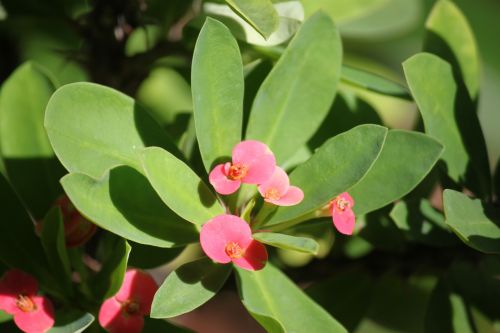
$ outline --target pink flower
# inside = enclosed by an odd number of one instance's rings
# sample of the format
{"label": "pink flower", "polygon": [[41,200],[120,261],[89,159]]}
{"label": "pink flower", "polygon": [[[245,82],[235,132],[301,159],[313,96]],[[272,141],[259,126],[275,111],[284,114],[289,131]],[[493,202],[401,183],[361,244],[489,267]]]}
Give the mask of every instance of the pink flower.
{"label": "pink flower", "polygon": [[352,235],[354,229],[355,221],[355,216],[352,208],[354,205],[354,201],[350,195],[346,192],[344,192],[331,201],[330,206],[330,211],[334,224],[336,228],[340,233],[348,235]]}
{"label": "pink flower", "polygon": [[268,180],[273,173],[276,163],[274,155],[266,145],[258,141],[250,140],[240,142],[235,146],[232,152],[232,163],[229,162],[216,165],[209,175],[209,181],[218,193],[225,195],[233,193],[240,187],[241,183],[256,184],[260,184]]}
{"label": "pink flower", "polygon": [[125,275],[123,283],[117,294],[103,302],[100,309],[98,318],[101,326],[111,333],[137,333],[141,332],[144,324],[144,316],[149,315],[153,298],[159,286],[150,275],[143,271],[135,269],[128,269]]}
{"label": "pink flower", "polygon": [[295,186],[290,186],[288,177],[285,171],[279,167],[275,167],[274,173],[272,175],[267,181],[258,186],[258,190],[266,202],[281,206],[291,206],[300,203],[303,199],[304,195],[302,190]]}
{"label": "pink flower", "polygon": [[202,248],[206,255],[216,262],[225,264],[231,262],[244,269],[253,271],[262,269],[266,264],[268,256],[265,246],[252,238],[252,233],[248,224],[242,219],[236,216],[226,214],[217,216],[210,220],[202,226],[200,234],[200,241]]}
{"label": "pink flower", "polygon": [[37,295],[38,289],[38,284],[35,278],[17,269],[13,269],[6,272],[0,281],[0,309],[13,316],[15,323],[22,332],[33,333],[43,333],[50,329],[54,324],[54,311],[53,306],[50,300],[43,296]]}

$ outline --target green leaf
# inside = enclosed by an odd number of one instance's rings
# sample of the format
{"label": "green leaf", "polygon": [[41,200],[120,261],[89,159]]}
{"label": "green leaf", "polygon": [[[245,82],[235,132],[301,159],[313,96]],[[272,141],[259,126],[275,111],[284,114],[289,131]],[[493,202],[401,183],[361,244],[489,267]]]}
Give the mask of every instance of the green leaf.
{"label": "green leaf", "polygon": [[433,208],[428,200],[423,199],[415,200],[402,201],[395,204],[390,213],[390,216],[400,230],[402,230],[407,238],[411,241],[438,247],[445,247],[457,244],[457,239],[449,230],[445,223],[445,219],[442,213]]}
{"label": "green leaf", "polygon": [[500,216],[499,212],[488,206],[477,199],[471,199],[464,194],[459,192],[447,189],[443,193],[444,210],[446,218],[446,223],[457,235],[457,236],[469,246],[479,251],[487,253],[495,253],[500,254],[500,225],[499,227]]}
{"label": "green leaf", "polygon": [[[419,1],[409,0],[389,0],[373,4],[374,0],[370,0],[366,6],[368,10],[364,12],[338,23],[341,34],[345,38],[363,42],[366,41],[371,42],[383,40],[388,40],[400,37],[411,32],[421,24],[421,17],[423,9],[423,3]],[[365,1],[354,0],[356,1],[348,1],[360,5],[365,6]],[[330,3],[343,3],[346,1],[330,1]],[[336,13],[333,13],[334,18]]]}
{"label": "green leaf", "polygon": [[[266,47],[276,46],[282,44],[290,39],[298,29],[304,19],[304,13],[302,3],[297,0],[273,3],[274,8],[278,15],[278,26],[266,39],[248,23],[234,12],[228,5],[211,2],[203,2],[203,13],[220,21],[228,27],[236,38],[249,44]],[[264,52],[267,50],[260,50]]]}
{"label": "green leaf", "polygon": [[9,180],[36,218],[42,218],[47,212],[52,203],[62,191],[58,182],[59,178],[64,174],[63,169],[56,160],[43,125],[45,110],[50,97],[57,87],[46,70],[31,62],[27,62],[14,71],[12,75],[4,82],[0,94],[0,153],[3,157]]}
{"label": "green leaf", "polygon": [[406,88],[399,84],[383,77],[363,70],[343,65],[341,79],[346,83],[378,93],[404,99],[411,100],[411,96]]}
{"label": "green leaf", "polygon": [[50,210],[43,221],[43,225],[41,233],[41,242],[52,271],[59,279],[60,283],[70,295],[72,292],[72,282],[71,269],[65,241],[64,223],[59,207],[55,207]]}
{"label": "green leaf", "polygon": [[35,235],[34,224],[30,216],[22,204],[20,200],[3,175],[0,174],[0,201],[2,204],[2,217],[0,220],[0,260],[8,266],[18,268],[25,271],[39,279],[45,285],[54,283],[48,270],[49,265],[44,255],[44,251],[39,238]]}
{"label": "green leaf", "polygon": [[441,0],[436,2],[426,22],[426,26],[427,32],[424,50],[437,55],[451,63],[459,76],[463,78],[469,94],[474,101],[476,99],[479,91],[480,75],[480,63],[478,47],[471,28],[465,16],[453,2],[448,0]]}
{"label": "green leaf", "polygon": [[128,261],[128,265],[134,267],[142,269],[152,269],[174,260],[184,249],[184,247],[168,248],[163,248],[152,246],[140,244],[139,243],[129,242],[129,244],[132,248]]}
{"label": "green leaf", "polygon": [[198,225],[201,225],[215,216],[225,213],[225,209],[218,201],[216,196],[210,189],[196,174],[191,168],[173,155],[160,148],[153,147],[144,150],[142,158],[144,170],[151,184],[166,205],[170,207],[175,213],[188,221]]}
{"label": "green leaf", "polygon": [[443,146],[434,139],[422,133],[399,130],[390,130],[388,134],[379,157],[364,178],[348,191],[355,201],[354,210],[357,215],[365,214],[382,207],[400,198],[408,193],[420,183],[431,170],[443,152]]}
{"label": "green leaf", "polygon": [[233,10],[253,27],[265,38],[269,37],[273,31],[275,31],[278,25],[278,16],[272,2],[269,0],[225,0],[226,2]]}
{"label": "green leaf", "polygon": [[269,262],[264,269],[259,271],[253,272],[237,268],[238,286],[241,299],[244,305],[253,317],[270,333],[280,332],[347,332],[345,328],[334,319],[322,308],[311,299],[287,277],[271,264]]}
{"label": "green leaf", "polygon": [[56,321],[53,328],[52,327],[47,333],[80,333],[86,330],[95,320],[94,316],[89,313],[82,313],[70,310],[65,312],[58,312],[56,315]]}
{"label": "green leaf", "polygon": [[361,17],[365,17],[374,12],[381,7],[387,4],[390,0],[354,0],[342,1],[320,0],[310,0],[302,2],[307,16],[310,16],[319,10],[321,10],[330,15],[335,22],[342,23]]}
{"label": "green leaf", "polygon": [[334,99],[340,77],[342,54],[342,46],[338,32],[332,21],[324,14],[318,13],[306,21],[292,40],[279,60],[262,84],[255,97],[250,116],[245,138],[258,140],[267,144],[274,153],[279,164],[282,164],[295,153],[297,148],[306,143],[319,127],[326,116]]}
{"label": "green leaf", "polygon": [[96,300],[104,300],[116,294],[121,286],[126,272],[128,259],[131,248],[125,239],[109,234],[108,234],[101,239],[102,247],[101,251],[105,257],[101,258],[102,266],[101,270],[96,275],[91,278],[89,282]]}
{"label": "green leaf", "polygon": [[244,82],[242,61],[237,42],[226,27],[221,23],[208,17],[197,40],[193,56],[191,80],[196,131],[199,147],[205,168],[208,172],[221,158],[231,156],[233,147],[241,140],[241,129],[242,123]]}
{"label": "green leaf", "polygon": [[149,115],[146,111],[131,98],[113,89],[90,83],[75,83],[64,86],[56,91],[50,100],[46,110],[45,125],[52,145],[58,157],[67,170],[86,174],[95,178],[101,177],[109,168],[123,164],[141,170],[140,153],[145,146],[159,146],[179,156],[177,149],[162,129]]}
{"label": "green leaf", "polygon": [[75,173],[65,176],[61,181],[64,189],[72,202],[79,211],[102,228],[138,243],[161,247],[171,247],[180,246],[197,240],[198,236],[194,227],[179,217],[164,204],[150,185],[146,177],[131,167],[125,166],[119,166],[106,173],[102,179],[97,180],[84,174]]}
{"label": "green leaf", "polygon": [[175,121],[175,119],[184,113],[189,113],[193,110],[191,91],[190,86],[182,76],[174,70],[170,68],[161,67],[152,70],[148,77],[142,82],[137,91],[137,99],[151,110],[153,117],[161,124],[169,124]]}
{"label": "green leaf", "polygon": [[317,242],[310,238],[293,236],[284,234],[265,232],[260,233],[256,233],[252,235],[253,238],[265,244],[284,249],[292,250],[305,253],[316,254],[318,253],[319,246]]}
{"label": "green leaf", "polygon": [[10,321],[14,318],[12,316],[1,310],[0,311],[0,323],[4,323],[5,322]]}
{"label": "green leaf", "polygon": [[[451,66],[446,62],[436,56],[426,53],[420,53],[405,61],[403,67],[409,87],[422,115],[426,133],[435,138],[444,145],[445,149],[441,158],[445,162],[448,175],[455,182],[463,184],[476,193],[489,197],[491,192],[490,172],[484,139],[478,119],[471,102],[466,95],[460,92],[455,81]],[[433,78],[432,85],[429,84],[429,77]]]}
{"label": "green leaf", "polygon": [[183,265],[170,274],[163,283],[157,292],[152,303],[151,318],[170,318],[192,311],[206,302],[214,296],[222,287],[227,279],[231,271],[231,265],[224,265],[213,263],[209,258],[203,258]]}
{"label": "green leaf", "polygon": [[376,125],[360,125],[329,140],[319,148],[313,156],[306,162],[297,167],[290,175],[290,184],[297,186],[304,191],[304,199],[299,205],[278,208],[276,213],[272,216],[267,225],[279,224],[299,217],[322,207],[339,194],[347,190],[361,180],[377,159],[383,147],[388,132],[387,128]]}

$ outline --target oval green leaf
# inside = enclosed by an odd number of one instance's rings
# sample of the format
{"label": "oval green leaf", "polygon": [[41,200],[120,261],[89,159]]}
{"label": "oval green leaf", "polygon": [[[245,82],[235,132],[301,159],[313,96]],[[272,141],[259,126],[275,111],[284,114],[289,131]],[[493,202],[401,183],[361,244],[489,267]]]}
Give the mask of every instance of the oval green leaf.
{"label": "oval green leaf", "polygon": [[446,223],[457,235],[461,240],[469,246],[481,252],[500,254],[500,212],[494,208],[488,206],[477,199],[471,199],[464,194],[459,192],[447,189],[443,193],[444,210],[446,218]]}
{"label": "oval green leaf", "polygon": [[[445,61],[434,55],[426,53],[420,53],[403,62],[404,71],[411,92],[418,106],[423,119],[426,133],[435,138],[444,145],[445,149],[441,158],[446,164],[447,172],[450,178],[459,184],[463,184],[476,193],[489,197],[491,190],[490,172],[486,147],[477,115],[471,102],[467,95],[460,92],[457,86],[451,66]],[[432,85],[429,84],[429,77],[433,78]]]}
{"label": "oval green leaf", "polygon": [[233,147],[241,140],[241,129],[242,125],[244,81],[242,60],[237,42],[226,27],[221,23],[208,17],[197,40],[193,56],[192,73],[191,77],[195,124],[198,143],[205,168],[208,172],[220,158],[231,156]]}
{"label": "oval green leaf", "polygon": [[271,0],[225,0],[228,5],[242,18],[258,31],[264,38],[268,38],[274,30],[275,31],[278,25],[278,16]]}
{"label": "oval green leaf", "polygon": [[267,232],[263,232],[259,233],[254,233],[252,237],[262,243],[283,249],[292,250],[300,252],[312,254],[316,255],[318,252],[319,246],[317,242],[311,238],[294,236],[284,234]]}
{"label": "oval green leaf", "polygon": [[399,84],[376,74],[344,65],[342,67],[342,74],[341,79],[346,83],[378,93],[404,99],[411,100],[411,96],[406,88]]}
{"label": "oval green leaf", "polygon": [[110,170],[102,179],[97,180],[84,174],[75,173],[65,176],[61,181],[64,189],[74,205],[80,212],[102,228],[132,241],[143,244],[168,248],[183,245],[197,240],[198,236],[195,227],[179,217],[163,203],[151,186],[147,178],[133,168],[126,166],[120,166]]}
{"label": "oval green leaf", "polygon": [[103,253],[103,257],[101,258],[102,268],[97,274],[90,279],[89,284],[96,300],[104,300],[116,294],[122,285],[126,270],[129,255],[131,248],[125,239],[108,233],[103,237],[101,239],[101,253]]}
{"label": "oval green leaf", "polygon": [[43,227],[41,231],[41,242],[51,269],[53,274],[57,276],[60,283],[64,288],[68,294],[72,293],[72,282],[71,270],[66,245],[63,219],[59,208],[55,207],[50,210],[43,221]]}
{"label": "oval green leaf", "polygon": [[266,225],[273,225],[283,223],[299,217],[325,205],[337,195],[347,190],[362,179],[377,159],[383,147],[388,132],[387,128],[376,125],[360,125],[329,140],[319,148],[315,154],[307,161],[296,168],[290,175],[290,184],[297,186],[304,191],[304,199],[300,204],[289,207],[280,207],[270,219]]}
{"label": "oval green leaf", "polygon": [[462,76],[468,91],[472,99],[476,99],[479,90],[480,78],[480,62],[478,48],[476,41],[471,28],[465,16],[453,2],[448,0],[441,0],[436,2],[426,22],[426,26],[427,32],[424,50],[437,55],[450,62],[457,71]]}
{"label": "oval green leaf", "polygon": [[201,225],[212,218],[217,215],[224,214],[225,210],[209,187],[183,162],[171,154],[160,148],[152,147],[144,150],[142,158],[144,170],[151,184],[165,204],[171,208],[175,213],[186,220],[198,225]]}
{"label": "oval green leaf", "polygon": [[347,332],[346,329],[310,298],[287,277],[276,268],[269,263],[260,271],[252,272],[241,269],[236,269],[238,280],[238,287],[241,299],[244,305],[253,317],[270,333],[299,332],[328,332],[333,333]]}
{"label": "oval green leaf", "polygon": [[388,134],[379,157],[370,170],[362,180],[348,191],[355,201],[354,210],[357,215],[365,214],[380,208],[404,196],[417,186],[431,170],[440,157],[444,147],[433,138],[421,133],[399,130],[390,130]]}
{"label": "oval green leaf", "polygon": [[65,171],[56,160],[44,127],[44,119],[45,109],[50,97],[56,89],[56,85],[48,72],[41,67],[31,62],[27,62],[15,70],[5,82],[0,92],[0,153],[3,157],[6,173],[11,183],[36,219],[42,219],[45,215],[54,201],[62,191],[58,181]]}
{"label": "oval green leaf", "polygon": [[117,165],[127,165],[141,171],[140,154],[143,148],[149,146],[158,146],[170,151],[180,157],[180,153],[167,135],[145,110],[131,98],[113,89],[95,84],[89,83],[75,83],[64,86],[56,91],[50,100],[46,110],[45,125],[52,145],[59,159],[68,171],[83,173],[98,179],[109,169]]}
{"label": "oval green leaf", "polygon": [[195,309],[203,304],[213,297],[222,287],[227,279],[231,271],[231,265],[224,265],[213,263],[209,258],[203,258],[183,265],[169,275],[157,292],[152,303],[151,318],[168,318],[177,316],[186,313]]}
{"label": "oval green leaf", "polygon": [[305,144],[319,127],[327,115],[336,93],[341,71],[342,47],[338,31],[330,18],[319,12],[306,21],[299,30],[277,63],[262,84],[254,100],[246,133],[246,138],[262,141],[268,145],[274,153],[279,164],[285,163],[287,159],[294,155],[297,148]]}

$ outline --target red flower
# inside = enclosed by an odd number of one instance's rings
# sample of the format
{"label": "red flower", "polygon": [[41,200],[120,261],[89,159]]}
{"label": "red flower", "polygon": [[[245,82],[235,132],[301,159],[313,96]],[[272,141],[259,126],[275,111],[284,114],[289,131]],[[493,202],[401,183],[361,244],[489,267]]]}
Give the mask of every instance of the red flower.
{"label": "red flower", "polygon": [[49,299],[43,296],[37,295],[38,288],[38,284],[35,278],[17,269],[13,269],[6,272],[0,281],[0,309],[13,316],[15,323],[22,332],[33,333],[43,333],[50,329],[54,324],[54,311],[53,306]]}
{"label": "red flower", "polygon": [[129,269],[126,273],[122,286],[116,295],[103,302],[100,309],[98,318],[101,325],[110,333],[137,333],[141,332],[144,324],[144,316],[149,315],[153,298],[158,288],[158,286],[154,280],[150,275],[143,271],[135,269]]}
{"label": "red flower", "polygon": [[333,221],[333,223],[338,231],[343,234],[350,235],[353,233],[355,224],[355,215],[351,208],[354,206],[354,201],[350,195],[346,192],[344,192],[331,201],[330,206],[330,211]]}
{"label": "red flower", "polygon": [[267,262],[268,256],[265,246],[252,238],[252,232],[248,224],[243,220],[237,216],[225,214],[227,215],[218,215],[203,225],[200,234],[200,241],[202,248],[206,255],[216,262],[221,263],[228,263],[232,261],[235,265],[247,270],[259,270],[263,268]]}

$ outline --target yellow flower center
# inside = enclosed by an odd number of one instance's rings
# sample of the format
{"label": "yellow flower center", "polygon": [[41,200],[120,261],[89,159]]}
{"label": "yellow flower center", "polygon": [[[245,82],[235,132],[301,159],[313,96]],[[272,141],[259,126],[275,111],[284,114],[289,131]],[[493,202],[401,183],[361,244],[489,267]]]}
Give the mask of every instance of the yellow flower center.
{"label": "yellow flower center", "polygon": [[281,197],[278,190],[274,188],[269,188],[265,193],[264,198],[270,200],[277,200]]}
{"label": "yellow flower center", "polygon": [[248,169],[245,165],[238,164],[234,164],[230,166],[228,173],[228,178],[230,178],[232,180],[239,180],[243,178],[247,175]]}
{"label": "yellow flower center", "polygon": [[231,258],[234,259],[238,259],[243,257],[245,251],[244,250],[237,242],[230,242],[226,245],[225,250],[226,254]]}
{"label": "yellow flower center", "polygon": [[342,198],[337,198],[336,203],[337,208],[342,211],[343,211],[348,208],[349,208],[349,201],[346,200]]}
{"label": "yellow flower center", "polygon": [[25,313],[34,311],[36,308],[36,306],[32,299],[29,296],[23,295],[22,294],[18,296],[16,301],[16,305],[21,311],[25,312]]}

